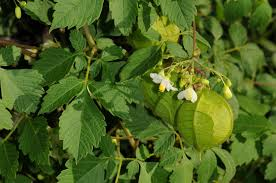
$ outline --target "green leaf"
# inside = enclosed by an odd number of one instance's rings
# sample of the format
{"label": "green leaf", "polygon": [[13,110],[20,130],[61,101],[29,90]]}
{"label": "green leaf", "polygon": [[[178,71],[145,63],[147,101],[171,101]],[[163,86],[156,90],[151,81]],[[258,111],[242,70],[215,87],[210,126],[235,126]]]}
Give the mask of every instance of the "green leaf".
{"label": "green leaf", "polygon": [[100,149],[102,150],[104,155],[107,157],[112,157],[114,155],[115,149],[115,145],[112,141],[112,138],[108,135],[106,135],[102,137],[99,145]]}
{"label": "green leaf", "polygon": [[17,183],[32,183],[32,181],[29,177],[18,174],[17,174],[16,178],[14,182]]}
{"label": "green leaf", "polygon": [[140,88],[140,81],[137,79],[131,79],[133,80],[129,80],[115,83],[115,84],[109,81],[103,82],[95,82],[90,84],[89,86],[91,87],[93,95],[100,100],[102,105],[113,114],[123,118],[127,117],[129,113],[129,108],[128,104],[134,102],[134,103],[138,103],[143,100],[142,99],[143,97],[142,92]]}
{"label": "green leaf", "polygon": [[73,47],[76,51],[82,51],[85,47],[86,49],[86,40],[81,32],[77,30],[74,30],[70,32],[70,36],[69,38],[71,43]]}
{"label": "green leaf", "polygon": [[31,16],[33,19],[42,21],[48,25],[52,24],[51,23],[48,16],[49,9],[52,8],[53,4],[48,0],[35,0],[33,1],[29,1],[26,6],[25,9],[27,14]]}
{"label": "green leaf", "polygon": [[210,180],[214,172],[217,167],[217,160],[215,155],[211,150],[207,150],[204,154],[203,156],[200,164],[197,171],[198,177],[198,181],[201,183],[208,183]]}
{"label": "green leaf", "polygon": [[168,18],[183,30],[184,30],[188,29],[191,25],[195,15],[196,15],[196,12],[195,1],[191,0],[173,0],[175,1],[169,0],[161,0],[160,3],[162,11],[163,14],[167,16],[168,16]]}
{"label": "green leaf", "polygon": [[259,31],[260,33],[264,32],[266,28],[270,22],[272,18],[272,8],[269,3],[268,1],[260,1],[259,5],[257,7],[254,11],[250,19],[249,24],[252,29],[255,30]]}
{"label": "green leaf", "polygon": [[267,167],[265,171],[265,179],[270,180],[272,180],[276,178],[276,161],[275,156],[271,162],[267,164]]}
{"label": "green leaf", "polygon": [[123,35],[129,35],[132,29],[132,25],[135,23],[137,14],[138,14],[137,1],[138,0],[130,0],[132,1],[126,0],[110,0],[109,2],[111,14],[113,19],[114,19],[115,25],[120,30]]}
{"label": "green leaf", "polygon": [[75,163],[71,161],[66,163],[66,165],[67,169],[63,170],[59,175],[57,178],[59,183],[91,183],[91,179],[94,182],[100,183],[104,182],[105,169],[105,165],[107,161],[106,159],[102,159],[95,157],[91,155],[88,155],[88,156],[76,164]]}
{"label": "green leaf", "polygon": [[170,133],[166,133],[159,136],[158,141],[157,139],[154,143],[154,153],[157,154],[162,154],[166,153],[166,151],[174,146],[175,142],[175,134],[172,132],[168,132]]}
{"label": "green leaf", "polygon": [[139,171],[139,165],[137,161],[132,161],[128,163],[127,168],[128,171],[127,174],[128,177],[131,178],[136,175]]}
{"label": "green leaf", "polygon": [[262,151],[264,155],[268,156],[273,155],[271,156],[276,157],[276,148],[275,150],[276,144],[276,135],[274,134],[273,134],[269,136],[264,140],[263,140],[262,144],[263,142],[263,149]]}
{"label": "green leaf", "polygon": [[193,165],[191,161],[185,158],[185,159],[182,160],[180,164],[176,166],[173,172],[170,177],[170,183],[191,183],[193,179]]}
{"label": "green leaf", "polygon": [[149,173],[147,170],[147,163],[141,162],[139,162],[140,166],[140,172],[139,179],[138,183],[152,183],[152,175],[154,172],[157,166],[157,164]]}
{"label": "green leaf", "polygon": [[147,32],[149,29],[154,23],[158,17],[158,15],[155,9],[152,5],[153,4],[149,3],[142,2],[139,4],[138,11],[138,25],[139,29],[143,32]]}
{"label": "green leaf", "polygon": [[8,46],[4,48],[0,48],[0,66],[7,66],[12,65],[17,63],[20,57],[21,53],[21,49],[15,46]]}
{"label": "green leaf", "polygon": [[104,0],[56,0],[57,4],[56,2],[54,9],[53,20],[50,30],[51,31],[57,28],[63,28],[68,27],[69,29],[75,26],[78,29],[86,24],[88,24],[88,25],[92,23],[99,18],[100,15],[102,10]]}
{"label": "green leaf", "polygon": [[120,74],[120,78],[123,80],[129,79],[129,78],[138,76],[144,74],[147,70],[152,68],[153,67],[160,61],[161,57],[161,47],[159,46],[153,46],[151,47],[143,48],[136,51],[128,58],[128,62],[127,63],[123,68]]}
{"label": "green leaf", "polygon": [[67,103],[81,91],[83,87],[83,81],[74,77],[70,76],[72,77],[65,78],[61,80],[60,81],[58,84],[53,85],[47,90],[47,94],[44,98],[41,109],[39,112],[40,114],[42,113],[51,112],[62,105]]}
{"label": "green leaf", "polygon": [[263,134],[263,132],[269,130],[271,126],[271,122],[264,117],[255,115],[251,116],[241,114],[235,122],[233,133],[237,134],[246,132],[247,134],[258,135],[256,136]]}
{"label": "green leaf", "polygon": [[3,104],[1,98],[0,100],[0,117],[1,115],[0,122],[0,130],[4,129],[9,130],[13,127],[12,115],[10,113]]}
{"label": "green leaf", "polygon": [[19,147],[25,155],[29,155],[30,159],[38,164],[45,165],[49,164],[49,143],[47,127],[47,120],[43,117],[38,117],[34,119],[28,119],[22,122],[21,130],[19,138]]}
{"label": "green leaf", "polygon": [[169,149],[161,156],[160,165],[160,166],[169,167],[175,167],[181,159],[183,156],[183,151],[181,149],[174,147],[173,147]]}
{"label": "green leaf", "polygon": [[103,50],[101,57],[102,60],[106,62],[110,61],[119,60],[117,59],[122,59],[124,55],[125,51],[125,49],[124,51],[121,47],[114,45],[113,46],[107,47],[104,49]]}
{"label": "green leaf", "polygon": [[0,141],[0,175],[2,175],[6,180],[10,179],[11,180],[16,178],[16,174],[19,165],[18,160],[19,155],[16,149],[16,146],[7,142]]}
{"label": "green leaf", "polygon": [[[16,110],[17,108],[19,112],[27,112],[25,113],[34,112],[36,109],[40,98],[43,93],[43,89],[41,85],[40,85],[43,81],[42,77],[37,71],[33,70],[22,69],[18,70],[6,70],[0,69],[1,92],[2,96],[2,102],[7,108],[12,109],[15,103]],[[31,100],[26,100],[25,96],[26,97]]]}
{"label": "green leaf", "polygon": [[182,47],[182,46],[177,43],[172,42],[168,42],[167,44],[167,48],[170,53],[171,54],[176,57],[185,58],[189,57],[188,56],[188,54],[186,53]]}
{"label": "green leaf", "polygon": [[38,70],[43,76],[46,81],[47,85],[53,83],[51,82],[57,81],[63,78],[69,71],[73,64],[75,55],[74,55],[69,52],[68,52],[61,48],[49,48],[41,53],[40,57],[42,57],[38,60],[37,60],[34,66],[34,69]]}
{"label": "green leaf", "polygon": [[264,74],[259,74],[257,77],[256,85],[263,90],[271,94],[275,94],[276,92],[275,88],[276,84],[276,78],[271,75],[270,75],[266,73],[262,73]]}
{"label": "green leaf", "polygon": [[219,22],[215,17],[210,17],[206,20],[205,25],[206,29],[210,31],[215,39],[216,40],[217,40],[223,35],[223,31],[222,27]]}
{"label": "green leaf", "polygon": [[163,133],[168,133],[169,129],[160,121],[152,116],[151,117],[143,106],[140,105],[135,108],[134,107],[130,107],[130,109],[129,114],[126,119],[124,119],[126,126],[131,132],[134,136],[140,139],[144,139],[162,134]]}
{"label": "green leaf", "polygon": [[248,43],[239,50],[240,52],[242,63],[242,65],[246,72],[249,76],[255,76],[257,70],[261,68],[264,64],[265,60],[263,51],[255,44],[253,43]]}
{"label": "green leaf", "polygon": [[243,45],[246,43],[248,38],[247,37],[247,31],[244,26],[240,23],[237,22],[232,24],[231,25],[229,29],[229,34],[231,39],[236,47]]}
{"label": "green leaf", "polygon": [[246,96],[238,95],[237,98],[239,102],[240,107],[247,112],[253,115],[258,115],[262,116],[266,114],[270,109],[270,107],[266,104],[262,104],[257,100]]}
{"label": "green leaf", "polygon": [[106,123],[105,125],[104,117],[97,107],[93,100],[89,95],[87,91],[84,91],[81,96],[80,96],[71,103],[61,115],[59,124],[60,128],[60,133],[59,131],[60,138],[63,142],[63,149],[68,149],[68,152],[72,154],[74,158],[78,161],[84,157],[91,152],[94,146],[98,147],[101,137],[105,135],[105,129]]}
{"label": "green leaf", "polygon": [[252,1],[250,0],[228,0],[230,1],[226,1],[224,5],[224,13],[227,20],[227,21],[232,22],[243,17],[248,15],[252,8]]}
{"label": "green leaf", "polygon": [[245,142],[241,142],[237,139],[235,139],[233,143],[231,145],[231,154],[236,164],[236,166],[240,166],[244,164],[249,164],[251,161],[256,160],[260,157],[259,156],[256,148],[255,139],[251,138],[247,139],[246,138]]}
{"label": "green leaf", "polygon": [[215,147],[216,148],[212,148],[212,149],[215,153],[221,160],[223,163],[225,167],[225,173],[221,182],[226,183],[230,182],[234,176],[236,172],[235,162],[234,161],[232,157],[226,150]]}

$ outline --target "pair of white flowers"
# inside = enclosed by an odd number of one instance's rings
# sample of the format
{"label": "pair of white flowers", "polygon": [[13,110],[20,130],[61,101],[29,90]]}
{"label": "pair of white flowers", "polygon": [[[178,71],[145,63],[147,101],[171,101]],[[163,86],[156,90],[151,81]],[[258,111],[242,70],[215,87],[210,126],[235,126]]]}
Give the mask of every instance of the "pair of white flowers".
{"label": "pair of white flowers", "polygon": [[[170,91],[178,91],[178,89],[177,88],[172,86],[172,84],[170,80],[164,76],[160,74],[155,73],[151,73],[150,76],[152,79],[154,83],[159,84],[159,90],[160,92],[164,92],[165,90]],[[181,100],[185,98],[185,99],[191,101],[193,103],[197,101],[197,97],[198,98],[196,93],[192,87],[188,87],[188,88],[178,93],[177,97],[180,101]]]}

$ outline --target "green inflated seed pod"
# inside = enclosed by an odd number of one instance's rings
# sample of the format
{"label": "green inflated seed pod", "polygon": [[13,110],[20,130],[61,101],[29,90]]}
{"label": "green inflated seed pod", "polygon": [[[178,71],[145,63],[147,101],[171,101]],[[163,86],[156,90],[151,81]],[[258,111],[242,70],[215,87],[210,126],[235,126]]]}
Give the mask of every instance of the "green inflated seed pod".
{"label": "green inflated seed pod", "polygon": [[230,136],[232,132],[233,126],[233,115],[232,110],[230,106],[224,98],[213,91],[207,89],[202,91],[197,102],[196,103],[184,102],[179,109],[177,113],[176,120],[177,128],[184,140],[195,147],[199,150],[207,149],[221,144],[227,140]]}

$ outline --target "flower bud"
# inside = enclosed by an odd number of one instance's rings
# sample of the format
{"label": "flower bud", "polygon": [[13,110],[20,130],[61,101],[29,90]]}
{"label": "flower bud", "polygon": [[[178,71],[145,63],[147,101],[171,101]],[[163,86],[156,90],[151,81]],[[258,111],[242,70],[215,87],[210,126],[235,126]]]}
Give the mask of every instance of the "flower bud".
{"label": "flower bud", "polygon": [[21,1],[20,4],[21,7],[25,7],[27,4],[27,2],[25,1]]}
{"label": "flower bud", "polygon": [[209,80],[205,79],[201,79],[201,83],[208,86],[209,84]]}
{"label": "flower bud", "polygon": [[21,8],[18,6],[16,6],[15,11],[15,15],[17,19],[20,19],[21,17]]}
{"label": "flower bud", "polygon": [[232,83],[230,79],[227,79],[226,81],[226,85],[229,87],[233,86],[232,85]]}
{"label": "flower bud", "polygon": [[223,93],[225,98],[227,99],[231,99],[232,97],[232,93],[229,87],[228,86],[224,86],[223,89]]}

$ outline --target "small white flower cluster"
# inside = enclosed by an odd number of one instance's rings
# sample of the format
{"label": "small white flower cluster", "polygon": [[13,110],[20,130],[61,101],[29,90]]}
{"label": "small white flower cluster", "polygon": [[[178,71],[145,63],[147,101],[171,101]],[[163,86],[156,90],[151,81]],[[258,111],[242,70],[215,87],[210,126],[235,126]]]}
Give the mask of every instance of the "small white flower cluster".
{"label": "small white flower cluster", "polygon": [[[157,73],[151,73],[150,76],[152,79],[154,83],[159,84],[159,90],[160,92],[164,92],[165,90],[170,91],[177,91],[179,90],[175,87],[173,87],[171,81],[169,79],[162,75]],[[181,100],[185,98],[185,99],[191,101],[193,103],[195,103],[197,101],[197,97],[198,98],[196,93],[192,87],[190,87],[178,93],[177,97],[180,101]]]}

